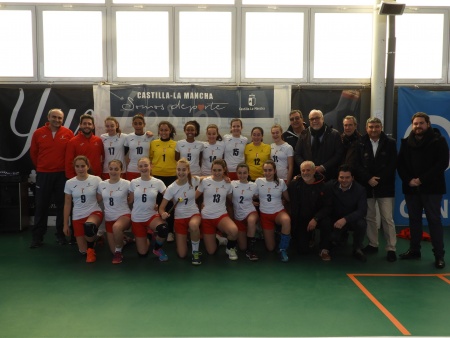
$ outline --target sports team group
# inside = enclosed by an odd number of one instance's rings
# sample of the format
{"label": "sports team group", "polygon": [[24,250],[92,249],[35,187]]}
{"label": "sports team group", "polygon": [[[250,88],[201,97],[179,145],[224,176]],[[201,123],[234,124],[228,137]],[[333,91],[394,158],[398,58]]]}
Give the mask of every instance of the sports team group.
{"label": "sports team group", "polygon": [[[289,253],[295,251],[301,255],[316,253],[324,261],[330,261],[352,237],[352,256],[365,263],[368,255],[377,255],[379,248],[379,227],[382,231],[387,262],[396,262],[396,230],[393,218],[396,171],[400,177],[409,217],[410,245],[407,251],[399,255],[400,259],[421,259],[422,216],[425,211],[437,269],[445,268],[444,234],[440,208],[442,197],[446,192],[444,173],[449,164],[449,149],[445,138],[435,129],[426,113],[418,112],[411,118],[411,133],[402,141],[398,153],[395,140],[383,132],[382,120],[373,116],[365,122],[366,135],[358,133],[356,118],[349,115],[343,118],[343,134],[325,123],[323,113],[314,109],[308,115],[308,126],[300,110],[292,110],[289,114],[290,125],[286,131],[277,123],[270,128],[271,142],[263,143],[264,131],[261,127],[251,128],[250,139],[242,135],[243,121],[237,118],[230,120],[230,134],[220,136],[218,125],[210,124],[203,131],[197,121],[186,121],[183,130],[186,137],[175,142],[176,129],[169,121],[159,121],[157,135],[146,129],[145,117],[139,113],[132,118],[133,133],[123,134],[117,119],[109,117],[104,120],[105,134],[95,136],[94,116],[85,114],[81,116],[77,135],[63,125],[64,111],[56,108],[49,110],[47,123],[34,132],[29,153],[36,170],[35,215],[30,248],[42,247],[47,229],[49,204],[53,201],[56,205],[56,239],[59,244],[75,244],[88,264],[96,261],[96,245],[105,233],[113,264],[123,263],[123,245],[135,241],[138,256],[144,258],[151,253],[163,262],[169,259],[163,248],[165,242],[175,242],[177,254],[180,258],[188,258],[194,266],[202,264],[201,239],[206,253],[213,255],[220,245],[225,245],[229,260],[237,260],[241,254],[251,261],[258,261],[257,237],[263,237],[266,250],[278,255],[281,262],[289,262]],[[205,131],[207,142],[195,139]],[[131,231],[133,239],[126,234]]]}

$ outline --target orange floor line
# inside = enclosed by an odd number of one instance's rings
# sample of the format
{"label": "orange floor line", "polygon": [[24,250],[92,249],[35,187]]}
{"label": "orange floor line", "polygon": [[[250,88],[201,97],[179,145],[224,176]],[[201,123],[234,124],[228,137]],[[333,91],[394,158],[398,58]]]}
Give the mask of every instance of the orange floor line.
{"label": "orange floor line", "polygon": [[450,280],[444,276],[446,276],[446,274],[439,274],[435,276],[437,276],[437,277],[449,284],[450,284]]}
{"label": "orange floor line", "polygon": [[374,297],[357,279],[353,274],[347,274],[348,276],[358,287],[374,304],[394,325],[403,335],[411,335],[411,334],[393,315]]}
{"label": "orange floor line", "polygon": [[359,273],[351,274],[351,275],[361,277],[408,277],[426,277],[445,276],[450,276],[450,274],[447,273],[443,274],[374,274],[366,273],[368,274]]}

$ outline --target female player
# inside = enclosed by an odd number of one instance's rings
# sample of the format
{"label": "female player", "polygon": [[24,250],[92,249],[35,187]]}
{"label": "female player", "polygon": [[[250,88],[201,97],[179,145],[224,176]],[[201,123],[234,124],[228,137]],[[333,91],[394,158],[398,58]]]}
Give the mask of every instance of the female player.
{"label": "female player", "polygon": [[90,167],[89,160],[84,156],[76,156],[73,162],[76,176],[66,182],[64,191],[65,193],[64,216],[64,226],[63,230],[66,236],[70,236],[69,219],[72,209],[72,203],[73,201],[72,224],[74,233],[80,253],[86,256],[86,263],[92,263],[96,261],[96,255],[94,247],[98,227],[103,219],[103,214],[98,204],[96,193],[99,185],[101,181],[100,177],[87,174]]}
{"label": "female player", "polygon": [[215,159],[212,164],[212,175],[202,180],[197,189],[195,197],[198,198],[203,194],[203,202],[204,206],[201,211],[202,219],[202,231],[205,248],[209,254],[214,254],[217,248],[215,233],[217,229],[227,236],[228,240],[226,252],[231,260],[238,260],[236,249],[238,230],[236,225],[228,215],[226,207],[226,199],[232,192],[231,184],[225,182],[224,177],[227,173],[226,162],[222,159]]}
{"label": "female player", "polygon": [[151,176],[151,167],[150,160],[146,157],[142,157],[138,162],[138,166],[141,176],[131,181],[129,189],[129,200],[133,205],[131,214],[132,228],[136,243],[137,250],[140,257],[146,257],[150,246],[150,242],[147,235],[150,231],[156,233],[156,236],[153,249],[153,253],[158,257],[160,261],[167,261],[168,257],[162,249],[163,245],[168,233],[167,225],[155,209],[157,194],[164,194],[166,187],[162,181]]}
{"label": "female player", "polygon": [[[152,164],[152,173],[154,177],[159,179],[164,183],[166,187],[173,183],[176,179],[176,166],[177,162],[176,157],[176,146],[177,142],[173,140],[176,133],[175,127],[169,121],[161,121],[158,126],[158,131],[159,139],[153,140],[150,145],[149,157]],[[173,225],[173,214],[166,220],[169,227],[169,232],[167,238],[168,242],[174,242]],[[157,205],[161,204],[162,196],[158,194]],[[169,203],[169,209],[173,204]]]}
{"label": "female player", "polygon": [[256,223],[259,218],[255,207],[253,203],[253,198],[256,193],[257,188],[255,182],[249,182],[248,180],[249,166],[245,163],[239,163],[236,168],[239,180],[235,180],[231,182],[232,188],[232,197],[234,220],[238,228],[238,242],[240,250],[246,251],[246,256],[249,260],[254,261],[258,260],[258,256],[255,252],[255,245],[256,241],[255,237],[256,227]]}
{"label": "female player", "polygon": [[199,134],[200,126],[197,121],[188,121],[184,126],[184,131],[186,135],[186,139],[177,141],[176,148],[176,159],[185,158],[189,161],[190,165],[190,171],[192,175],[201,175],[200,160],[202,151],[204,147],[204,143],[195,139]]}
{"label": "female player", "polygon": [[274,233],[275,225],[281,225],[281,236],[279,246],[280,260],[287,263],[288,259],[287,251],[290,239],[291,221],[289,216],[285,210],[282,201],[282,197],[289,202],[289,197],[286,184],[283,180],[278,178],[275,164],[272,160],[268,160],[263,163],[264,178],[258,178],[255,182],[257,186],[257,193],[259,197],[259,202],[261,225],[263,231],[266,247],[270,251],[275,250],[275,237]]}
{"label": "female player", "polygon": [[247,145],[248,139],[241,134],[243,127],[242,120],[237,118],[232,119],[230,124],[231,128],[231,134],[224,135],[224,141],[225,145],[224,158],[227,164],[229,172],[229,176],[231,180],[238,180],[238,176],[236,174],[236,168],[239,163],[245,162],[245,154],[244,154],[246,143]]}
{"label": "female player", "polygon": [[140,173],[137,166],[137,163],[140,158],[147,155],[150,147],[150,143],[153,139],[153,136],[148,136],[152,133],[145,133],[144,129],[146,125],[144,117],[142,114],[138,114],[133,117],[132,121],[132,125],[134,129],[134,133],[129,134],[125,139],[125,152],[128,153],[129,160],[127,168],[126,177],[127,180],[131,181],[132,179],[140,177]]}
{"label": "female player", "polygon": [[176,239],[177,252],[180,258],[186,257],[188,251],[187,240],[187,235],[189,231],[192,248],[192,258],[191,260],[193,265],[200,265],[201,261],[199,248],[200,240],[200,232],[201,216],[197,205],[195,201],[195,191],[200,182],[200,178],[191,174],[189,161],[183,157],[177,163],[177,180],[167,188],[163,199],[159,208],[159,213],[163,219],[167,219],[171,215],[165,209],[169,201],[177,203],[174,212],[174,227]]}
{"label": "female player", "polygon": [[[116,118],[112,117],[107,117],[104,122],[105,124],[105,129],[107,133],[100,135],[103,142],[105,153],[105,158],[103,168],[102,179],[105,180],[109,179],[109,161],[116,159],[125,164],[125,150],[124,146],[127,135],[122,133],[120,127],[119,123]],[[125,175],[126,169],[124,167],[121,174]]]}
{"label": "female player", "polygon": [[207,142],[204,142],[204,148],[202,153],[202,157],[201,170],[202,176],[207,176],[211,175],[211,169],[213,161],[217,159],[222,159],[224,154],[225,146],[224,142],[222,142],[222,138],[219,132],[218,126],[214,124],[211,124],[206,127]]}
{"label": "female player", "polygon": [[294,151],[291,145],[290,145],[282,139],[283,132],[282,127],[278,124],[276,124],[271,127],[271,132],[274,143],[271,144],[271,158],[276,165],[277,172],[277,176],[285,181],[288,186],[292,178],[293,173],[294,169]]}
{"label": "female player", "polygon": [[250,180],[253,181],[260,177],[263,177],[263,171],[262,167],[264,162],[270,158],[270,145],[263,143],[263,138],[264,132],[261,127],[254,127],[251,132],[252,142],[246,145],[245,150],[245,162],[249,167]]}
{"label": "female player", "polygon": [[109,179],[101,182],[97,190],[97,199],[104,202],[105,224],[109,246],[113,256],[112,264],[117,264],[121,263],[123,259],[122,249],[124,244],[124,231],[130,229],[131,225],[131,212],[128,203],[128,199],[130,182],[121,178],[123,166],[121,161],[116,159],[110,161],[108,165],[109,169]]}

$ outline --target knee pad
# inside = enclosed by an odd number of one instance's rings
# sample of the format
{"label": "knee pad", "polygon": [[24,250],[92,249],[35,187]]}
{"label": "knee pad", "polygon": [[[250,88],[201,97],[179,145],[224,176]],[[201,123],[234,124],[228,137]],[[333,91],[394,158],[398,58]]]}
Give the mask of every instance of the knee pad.
{"label": "knee pad", "polygon": [[159,224],[156,228],[156,230],[158,237],[163,238],[167,238],[167,236],[169,232],[168,225],[165,223],[161,223],[163,224]]}
{"label": "knee pad", "polygon": [[85,236],[90,237],[94,237],[97,233],[97,227],[95,223],[90,222],[86,222],[85,224],[84,222],[84,228]]}

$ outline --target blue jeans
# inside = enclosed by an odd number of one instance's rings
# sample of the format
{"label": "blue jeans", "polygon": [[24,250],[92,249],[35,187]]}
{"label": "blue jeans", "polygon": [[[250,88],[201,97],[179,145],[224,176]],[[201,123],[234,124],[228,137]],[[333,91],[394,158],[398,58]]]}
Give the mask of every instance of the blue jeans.
{"label": "blue jeans", "polygon": [[444,257],[443,225],[441,219],[441,205],[442,195],[432,194],[418,194],[410,195],[405,195],[405,199],[409,215],[409,221],[411,237],[410,248],[411,251],[420,251],[421,247],[420,243],[422,239],[423,230],[422,215],[424,209],[428,223],[434,255],[437,257]]}

